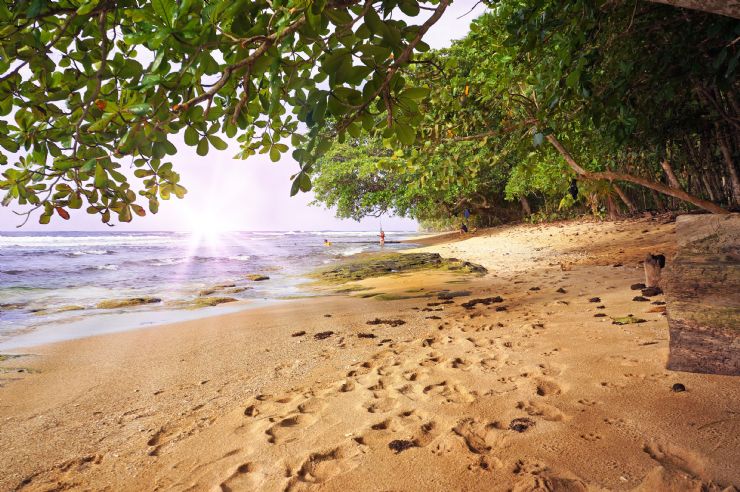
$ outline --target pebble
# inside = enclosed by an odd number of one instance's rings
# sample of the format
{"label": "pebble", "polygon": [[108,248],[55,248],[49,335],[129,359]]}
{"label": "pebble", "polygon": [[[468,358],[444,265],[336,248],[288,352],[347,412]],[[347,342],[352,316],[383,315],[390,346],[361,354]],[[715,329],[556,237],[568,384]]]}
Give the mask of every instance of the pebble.
{"label": "pebble", "polygon": [[673,392],[682,392],[686,391],[686,387],[682,384],[680,383],[675,383],[671,388]]}

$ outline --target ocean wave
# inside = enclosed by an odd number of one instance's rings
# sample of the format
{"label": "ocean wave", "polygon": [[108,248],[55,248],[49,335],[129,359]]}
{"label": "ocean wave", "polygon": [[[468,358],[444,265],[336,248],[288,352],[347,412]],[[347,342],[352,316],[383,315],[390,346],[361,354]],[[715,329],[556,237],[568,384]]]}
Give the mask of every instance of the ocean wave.
{"label": "ocean wave", "polygon": [[248,261],[252,258],[250,255],[238,254],[240,255],[231,256],[227,257],[227,259],[237,261]]}
{"label": "ocean wave", "polygon": [[70,252],[65,255],[73,257],[79,256],[88,255],[111,255],[116,253],[111,250],[92,249],[90,250],[82,250]]}
{"label": "ocean wave", "polygon": [[21,236],[0,234],[0,248],[15,247],[23,247],[21,248],[52,246],[56,248],[68,248],[118,246],[161,245],[169,245],[187,241],[188,237],[178,237],[170,233],[166,235],[158,235],[154,234],[140,235],[131,234],[103,236],[91,235],[31,235]]}
{"label": "ocean wave", "polygon": [[115,264],[105,264],[103,265],[98,265],[85,268],[82,270],[110,270],[112,271],[119,270],[119,266]]}
{"label": "ocean wave", "polygon": [[364,252],[368,248],[362,247],[355,247],[357,248],[352,248],[345,250],[340,253],[343,256],[350,256],[358,254]]}

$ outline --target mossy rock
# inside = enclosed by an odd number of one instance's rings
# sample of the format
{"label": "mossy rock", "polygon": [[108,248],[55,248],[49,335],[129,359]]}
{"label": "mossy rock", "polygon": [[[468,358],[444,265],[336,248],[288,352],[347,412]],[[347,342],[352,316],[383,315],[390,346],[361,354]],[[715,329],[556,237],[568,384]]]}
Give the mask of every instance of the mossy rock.
{"label": "mossy rock", "polygon": [[85,308],[84,306],[76,305],[66,305],[55,309],[54,312],[59,313],[71,311],[84,310]]}
{"label": "mossy rock", "polygon": [[271,279],[269,278],[271,277],[259,274],[249,274],[245,276],[248,280],[255,281],[263,281]]}
{"label": "mossy rock", "polygon": [[624,317],[612,317],[612,324],[618,325],[637,324],[646,322],[646,320],[631,315]]}
{"label": "mossy rock", "polygon": [[104,300],[98,303],[96,307],[99,309],[114,309],[118,308],[139,306],[142,305],[162,302],[160,298],[152,297],[135,297],[133,298]]}
{"label": "mossy rock", "polygon": [[25,309],[28,305],[27,303],[6,303],[4,304],[0,304],[0,312],[5,311],[17,310],[21,309]]}
{"label": "mossy rock", "polygon": [[192,305],[194,307],[209,307],[231,302],[236,302],[238,299],[230,297],[200,297],[193,300]]}
{"label": "mossy rock", "polygon": [[222,291],[225,294],[236,294],[251,289],[251,287],[233,287],[231,288],[227,288]]}
{"label": "mossy rock", "polygon": [[391,274],[435,269],[452,271],[462,273],[482,275],[488,272],[484,267],[455,259],[443,258],[438,253],[412,253],[408,254],[393,253],[389,254],[376,254],[355,258],[315,272],[312,276],[324,282],[333,284],[354,281]]}

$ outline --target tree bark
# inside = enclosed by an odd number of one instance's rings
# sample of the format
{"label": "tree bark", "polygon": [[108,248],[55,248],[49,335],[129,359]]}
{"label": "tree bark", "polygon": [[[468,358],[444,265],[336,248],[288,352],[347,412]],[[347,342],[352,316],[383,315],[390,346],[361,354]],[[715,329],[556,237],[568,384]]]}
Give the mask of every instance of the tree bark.
{"label": "tree bark", "polygon": [[520,199],[520,203],[521,203],[524,214],[528,216],[532,213],[530,205],[526,197],[522,196]]}
{"label": "tree bark", "polygon": [[721,214],[728,214],[729,212],[716,204],[691,195],[682,190],[677,189],[636,176],[609,171],[595,172],[590,172],[581,167],[553,134],[549,134],[546,138],[564,158],[570,167],[580,176],[589,179],[597,180],[602,179],[610,181],[614,180],[631,182],[661,193],[680,199],[712,213]]}
{"label": "tree bark", "polygon": [[666,208],[664,203],[660,196],[655,190],[651,189],[650,188],[650,192],[653,199],[654,204],[658,211],[662,212],[666,211]]}
{"label": "tree bark", "polygon": [[738,173],[733,160],[729,145],[722,130],[718,126],[717,131],[717,136],[722,154],[726,163],[729,175],[730,175],[733,199],[735,204],[740,204],[740,178],[738,177]]}
{"label": "tree bark", "polygon": [[619,218],[620,212],[619,214],[619,209],[614,201],[611,193],[607,195],[607,208],[610,220],[615,220]]}
{"label": "tree bark", "polygon": [[660,3],[670,5],[676,7],[692,9],[736,18],[740,18],[740,3],[736,0],[650,0],[656,3]]}
{"label": "tree bark", "polygon": [[675,174],[670,164],[667,160],[663,160],[660,164],[664,170],[668,179],[670,186],[681,191],[682,187]]}
{"label": "tree bark", "polygon": [[636,213],[636,207],[629,197],[619,185],[614,182],[612,185],[615,191],[622,201],[627,207],[630,213]]}

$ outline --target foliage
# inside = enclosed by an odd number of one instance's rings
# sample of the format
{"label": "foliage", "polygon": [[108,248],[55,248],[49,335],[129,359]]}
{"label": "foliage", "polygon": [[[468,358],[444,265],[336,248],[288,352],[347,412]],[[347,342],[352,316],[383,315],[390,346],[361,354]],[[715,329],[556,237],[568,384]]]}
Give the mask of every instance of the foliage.
{"label": "foliage", "polygon": [[[315,156],[330,147],[330,136],[317,137],[327,118],[337,119],[337,138],[393,123],[385,136],[400,143],[413,141],[417,102],[428,90],[410,85],[399,69],[415,54],[429,49],[421,37],[442,14],[450,0],[213,0],[205,3],[188,0],[19,0],[0,4],[0,117],[0,165],[4,165],[0,187],[7,192],[2,204],[14,202],[43,209],[40,221],[47,224],[54,212],[66,220],[70,210],[84,207],[107,223],[114,217],[123,222],[147,212],[138,204],[143,197],[152,213],[157,212],[159,200],[186,194],[171,161],[176,151],[171,139],[178,134],[201,155],[228,148],[221,136],[238,137],[242,159],[260,151],[276,161],[289,149],[288,142],[305,145],[292,154],[304,166],[295,177],[292,193],[311,188],[308,172]],[[429,19],[417,25],[397,18],[402,12],[408,20],[419,16],[422,7],[433,11]],[[378,111],[393,104],[398,108],[391,118],[374,118]],[[123,165],[135,168],[132,183],[123,172]]]}

